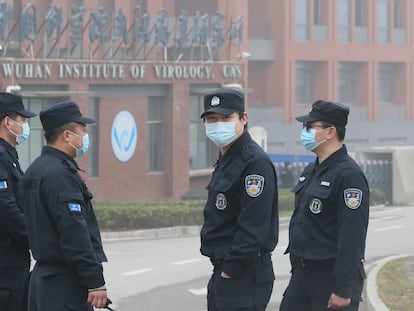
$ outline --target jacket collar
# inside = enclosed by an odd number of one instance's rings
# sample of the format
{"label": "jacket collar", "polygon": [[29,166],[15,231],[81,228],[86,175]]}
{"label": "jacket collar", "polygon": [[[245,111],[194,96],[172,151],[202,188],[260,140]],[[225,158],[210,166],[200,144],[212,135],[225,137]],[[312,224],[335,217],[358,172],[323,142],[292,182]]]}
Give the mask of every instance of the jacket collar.
{"label": "jacket collar", "polygon": [[247,130],[244,130],[243,134],[236,140],[227,152],[223,155],[220,152],[219,159],[219,164],[223,163],[224,164],[230,161],[235,155],[239,153],[242,148],[249,143],[252,139],[250,135]]}
{"label": "jacket collar", "polygon": [[5,140],[2,138],[0,138],[0,146],[2,146],[14,159],[18,159],[18,154],[16,148],[11,145]]}
{"label": "jacket collar", "polygon": [[319,163],[317,158],[315,161],[315,172],[319,174],[323,173],[326,169],[330,167],[334,164],[343,160],[348,154],[347,149],[345,145],[342,145],[342,147],[333,153],[320,164]]}
{"label": "jacket collar", "polygon": [[81,170],[78,166],[77,162],[68,154],[62,151],[51,146],[44,146],[42,151],[42,155],[47,155],[60,159],[64,164],[68,166],[74,170]]}

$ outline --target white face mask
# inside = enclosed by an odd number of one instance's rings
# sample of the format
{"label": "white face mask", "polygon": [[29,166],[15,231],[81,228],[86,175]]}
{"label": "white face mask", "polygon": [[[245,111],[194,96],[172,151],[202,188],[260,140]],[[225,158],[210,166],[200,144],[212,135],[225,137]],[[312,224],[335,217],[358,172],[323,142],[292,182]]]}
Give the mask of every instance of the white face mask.
{"label": "white face mask", "polygon": [[235,129],[236,125],[235,120],[230,122],[221,122],[209,123],[205,123],[206,131],[206,136],[212,141],[219,147],[223,147],[228,145],[234,141],[238,137]]}

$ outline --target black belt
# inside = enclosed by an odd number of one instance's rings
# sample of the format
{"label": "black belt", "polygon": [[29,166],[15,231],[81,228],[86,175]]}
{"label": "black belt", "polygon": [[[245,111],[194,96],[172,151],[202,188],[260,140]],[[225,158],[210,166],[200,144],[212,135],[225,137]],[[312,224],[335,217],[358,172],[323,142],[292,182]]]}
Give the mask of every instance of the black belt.
{"label": "black belt", "polygon": [[[271,253],[269,252],[259,252],[254,255],[244,258],[243,261],[247,262],[252,261],[270,258],[271,257]],[[223,264],[224,263],[224,259],[222,258],[218,258],[220,259],[210,257],[210,260],[213,266],[219,266]]]}
{"label": "black belt", "polygon": [[335,259],[319,260],[309,260],[302,258],[304,257],[299,257],[293,264],[294,267],[313,268],[331,268],[333,267],[335,263]]}

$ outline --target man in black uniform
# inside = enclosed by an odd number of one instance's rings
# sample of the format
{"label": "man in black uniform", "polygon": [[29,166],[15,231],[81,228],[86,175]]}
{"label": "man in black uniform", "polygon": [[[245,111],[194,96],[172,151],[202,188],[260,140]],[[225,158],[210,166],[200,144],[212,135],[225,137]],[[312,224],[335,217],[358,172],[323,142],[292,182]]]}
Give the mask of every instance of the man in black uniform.
{"label": "man in black uniform", "polygon": [[270,159],[260,146],[254,142],[247,131],[247,114],[244,109],[244,95],[235,89],[220,89],[206,95],[204,99],[205,112],[201,116],[204,120],[207,137],[220,147],[220,152],[211,181],[208,186],[208,199],[204,209],[204,222],[201,232],[201,253],[210,258],[215,269],[208,285],[208,311],[231,310],[265,310],[273,290],[274,276],[271,254],[278,241],[278,197],[276,172]]}
{"label": "man in black uniform", "polygon": [[78,172],[80,169],[74,159],[87,151],[89,142],[86,126],[96,121],[82,116],[77,105],[73,102],[62,102],[48,107],[39,113],[48,146],[43,147],[42,154],[29,167],[23,179],[24,201],[24,208],[29,234],[29,241],[36,264],[31,275],[29,298],[29,311],[75,310],[80,311],[93,310],[93,306],[99,308],[106,307],[107,297],[102,262],[107,261],[102,245],[99,228],[91,203],[92,195]]}
{"label": "man in black uniform", "polygon": [[21,96],[14,94],[1,92],[0,95],[0,259],[0,310],[15,311],[27,309],[27,295],[26,290],[30,266],[30,258],[26,224],[22,210],[21,181],[23,174],[19,164],[17,152],[15,148],[17,144],[22,144],[29,136],[31,130],[25,118],[33,118],[36,114],[26,110],[23,105]]}
{"label": "man in black uniform", "polygon": [[293,190],[295,194],[295,208],[290,222],[288,250],[292,266],[292,276],[283,298],[280,311],[317,311],[333,309],[352,311],[358,310],[365,274],[363,263],[369,214],[369,188],[366,178],[357,163],[349,156],[343,143],[349,108],[340,104],[320,100],[313,103],[310,114],[296,118],[303,126],[301,141],[305,148],[314,152],[317,156],[317,160],[306,167]]}

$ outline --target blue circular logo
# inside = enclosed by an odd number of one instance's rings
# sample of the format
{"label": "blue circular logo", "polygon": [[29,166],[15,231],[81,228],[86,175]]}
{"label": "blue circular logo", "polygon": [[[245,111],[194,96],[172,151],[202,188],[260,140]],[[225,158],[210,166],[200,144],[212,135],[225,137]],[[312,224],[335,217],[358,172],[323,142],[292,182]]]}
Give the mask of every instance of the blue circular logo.
{"label": "blue circular logo", "polygon": [[118,113],[115,118],[112,125],[111,136],[112,148],[116,158],[122,162],[125,162],[131,159],[135,151],[136,146],[137,142],[137,129],[136,124],[134,118],[130,112],[123,110]]}

